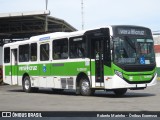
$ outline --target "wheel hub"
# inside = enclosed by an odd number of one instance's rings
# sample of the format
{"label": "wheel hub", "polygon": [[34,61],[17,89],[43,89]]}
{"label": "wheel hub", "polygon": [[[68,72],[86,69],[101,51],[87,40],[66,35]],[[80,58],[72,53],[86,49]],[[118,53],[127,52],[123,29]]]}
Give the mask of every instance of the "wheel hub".
{"label": "wheel hub", "polygon": [[25,80],[25,89],[28,90],[29,88],[29,84],[30,86],[29,81],[30,80]]}
{"label": "wheel hub", "polygon": [[86,81],[85,80],[82,84],[82,89],[85,93],[86,92],[89,90],[89,83]]}

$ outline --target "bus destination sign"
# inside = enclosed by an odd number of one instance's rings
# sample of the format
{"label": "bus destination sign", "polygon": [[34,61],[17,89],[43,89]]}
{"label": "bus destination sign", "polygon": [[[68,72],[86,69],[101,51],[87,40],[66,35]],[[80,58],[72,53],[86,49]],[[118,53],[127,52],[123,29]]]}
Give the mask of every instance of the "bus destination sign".
{"label": "bus destination sign", "polygon": [[142,29],[128,28],[124,29],[126,28],[118,28],[118,34],[121,35],[142,35],[142,36],[146,35],[146,31]]}

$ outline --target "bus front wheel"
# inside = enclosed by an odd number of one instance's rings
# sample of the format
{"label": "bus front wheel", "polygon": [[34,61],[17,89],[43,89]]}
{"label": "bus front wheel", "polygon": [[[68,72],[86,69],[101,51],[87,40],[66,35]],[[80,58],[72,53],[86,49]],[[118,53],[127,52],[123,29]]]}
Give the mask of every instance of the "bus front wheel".
{"label": "bus front wheel", "polygon": [[127,89],[125,88],[120,88],[122,89],[117,89],[113,90],[115,95],[118,96],[123,96],[127,91]]}
{"label": "bus front wheel", "polygon": [[89,96],[94,94],[94,90],[90,88],[90,84],[88,79],[86,78],[82,78],[80,81],[80,91],[81,95],[85,96]]}

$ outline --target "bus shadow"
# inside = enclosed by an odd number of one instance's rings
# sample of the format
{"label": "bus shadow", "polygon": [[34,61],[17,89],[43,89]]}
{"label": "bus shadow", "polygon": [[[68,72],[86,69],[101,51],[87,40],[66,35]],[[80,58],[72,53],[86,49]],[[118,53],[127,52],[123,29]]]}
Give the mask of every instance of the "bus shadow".
{"label": "bus shadow", "polygon": [[[60,91],[56,91],[56,92],[49,89],[41,89],[37,91],[34,91],[28,94],[51,94],[55,95],[53,94],[60,95],[71,95],[76,96],[76,93],[73,91],[69,91],[67,90],[62,92]],[[21,89],[13,89],[11,90],[11,89],[6,91],[10,92],[14,92],[21,93],[27,93],[25,92]]]}
{"label": "bus shadow", "polygon": [[[94,95],[90,96],[86,96],[89,97],[98,97],[113,98],[127,98],[142,97],[149,97],[156,96],[156,94],[150,93],[146,93],[140,92],[142,93],[132,92],[127,92],[125,95],[121,96],[116,96],[113,92],[109,92],[101,91],[103,92],[96,91]],[[76,96],[82,96],[80,95],[76,95],[75,91],[71,90],[64,90],[63,92],[61,91],[57,92],[47,89],[40,89],[40,90],[30,93],[33,94],[50,94],[61,95]],[[14,92],[25,93],[22,89],[16,89],[12,90],[7,90],[10,92]]]}
{"label": "bus shadow", "polygon": [[156,96],[156,94],[148,93],[142,93],[144,92],[140,93],[132,92],[127,92],[125,95],[121,96],[117,96],[112,92],[108,93],[108,91],[105,95],[104,93],[102,94],[95,94],[94,96],[98,97],[102,97],[115,98],[128,98],[141,97],[149,97]]}
{"label": "bus shadow", "polygon": [[6,90],[9,92],[14,92],[23,93],[24,91],[20,89],[15,89],[13,90]]}

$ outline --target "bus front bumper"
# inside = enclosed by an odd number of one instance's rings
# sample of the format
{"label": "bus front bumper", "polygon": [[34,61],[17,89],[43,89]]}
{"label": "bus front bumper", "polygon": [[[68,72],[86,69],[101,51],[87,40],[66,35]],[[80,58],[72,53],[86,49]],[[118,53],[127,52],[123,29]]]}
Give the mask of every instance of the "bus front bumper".
{"label": "bus front bumper", "polygon": [[134,84],[130,84],[128,83],[123,79],[116,75],[115,75],[111,77],[106,77],[105,82],[104,80],[105,85],[105,89],[112,89],[125,88],[132,89],[136,88],[134,89],[138,88],[136,89],[141,88],[147,88],[145,87],[156,85],[157,81],[157,73],[156,73],[151,82],[147,83]]}

